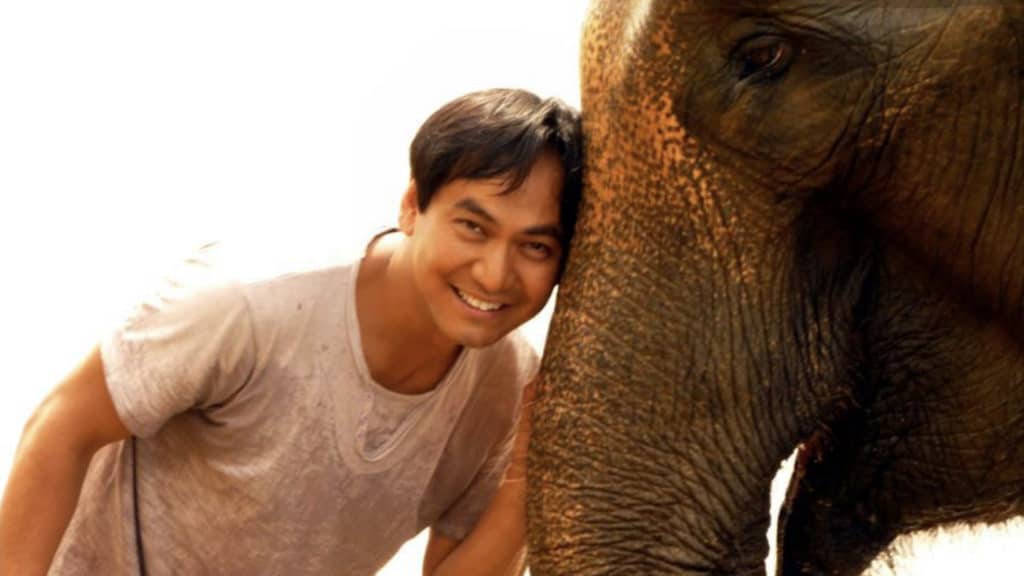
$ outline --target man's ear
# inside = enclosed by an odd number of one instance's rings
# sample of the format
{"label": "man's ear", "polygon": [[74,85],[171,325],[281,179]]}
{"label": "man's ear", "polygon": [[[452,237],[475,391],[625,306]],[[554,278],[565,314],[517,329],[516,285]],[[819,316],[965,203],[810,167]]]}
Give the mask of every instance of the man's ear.
{"label": "man's ear", "polygon": [[410,179],[408,186],[402,197],[400,206],[399,223],[399,228],[405,235],[410,236],[413,232],[416,219],[419,212],[418,208],[417,187],[414,179]]}

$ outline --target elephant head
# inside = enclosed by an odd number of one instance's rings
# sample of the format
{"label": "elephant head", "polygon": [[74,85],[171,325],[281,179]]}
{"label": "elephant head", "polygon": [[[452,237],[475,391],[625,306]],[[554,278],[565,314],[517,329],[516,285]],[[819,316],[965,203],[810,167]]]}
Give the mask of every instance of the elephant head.
{"label": "elephant head", "polygon": [[757,0],[596,0],[584,28],[582,102],[586,145],[584,198],[543,361],[530,455],[529,535],[533,574],[760,574],[768,548],[769,488],[780,462],[799,446],[797,467],[781,517],[779,570],[785,574],[857,574],[898,534],[956,521],[995,522],[1024,512],[1024,2],[1001,0]]}

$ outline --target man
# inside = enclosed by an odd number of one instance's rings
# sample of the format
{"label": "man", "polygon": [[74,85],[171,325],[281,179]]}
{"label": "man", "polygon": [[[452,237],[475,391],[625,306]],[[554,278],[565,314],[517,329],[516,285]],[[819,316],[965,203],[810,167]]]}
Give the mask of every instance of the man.
{"label": "man", "polygon": [[205,247],[90,354],[41,404],[26,426],[0,509],[0,574],[279,574],[373,574],[406,540],[430,526],[424,574],[503,573],[511,568],[523,541],[524,416],[513,464],[507,467],[523,385],[537,370],[536,354],[513,330],[541,310],[559,275],[573,224],[579,187],[579,115],[563,104],[516,90],[492,90],[465,95],[439,109],[422,125],[411,146],[412,179],[400,205],[400,234],[381,234],[360,257],[282,268],[269,256],[250,266],[222,247]]}

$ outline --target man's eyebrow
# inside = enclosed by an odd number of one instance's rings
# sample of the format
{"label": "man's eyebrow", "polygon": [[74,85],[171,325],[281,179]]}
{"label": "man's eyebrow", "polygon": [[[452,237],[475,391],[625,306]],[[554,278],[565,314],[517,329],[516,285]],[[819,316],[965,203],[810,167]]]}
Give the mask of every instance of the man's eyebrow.
{"label": "man's eyebrow", "polygon": [[553,225],[544,225],[527,228],[523,233],[530,236],[548,236],[560,242],[562,239],[562,235],[559,226]]}
{"label": "man's eyebrow", "polygon": [[456,203],[454,207],[466,210],[492,223],[497,223],[496,219],[473,199],[471,198],[463,198]]}
{"label": "man's eyebrow", "polygon": [[[491,223],[497,223],[497,219],[484,209],[481,205],[471,198],[463,198],[454,204],[455,208],[468,211]],[[527,228],[522,232],[529,236],[549,236],[561,242],[562,236],[560,225],[541,225]]]}

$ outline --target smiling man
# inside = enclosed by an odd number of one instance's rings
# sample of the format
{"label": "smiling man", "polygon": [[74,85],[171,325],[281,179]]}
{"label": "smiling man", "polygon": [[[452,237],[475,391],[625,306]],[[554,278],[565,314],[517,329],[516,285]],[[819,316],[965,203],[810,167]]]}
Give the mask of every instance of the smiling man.
{"label": "smiling man", "polygon": [[412,180],[402,200],[398,232],[377,236],[359,257],[301,266],[241,265],[219,246],[202,249],[153,297],[142,303],[45,399],[26,427],[0,510],[0,572],[14,574],[325,574],[372,574],[421,529],[431,527],[424,574],[501,574],[513,570],[523,542],[523,477],[528,414],[515,432],[524,386],[537,370],[537,355],[514,330],[542,309],[559,275],[573,225],[580,186],[579,115],[560,102],[517,90],[493,90],[469,94],[442,107],[424,123],[411,146]]}

